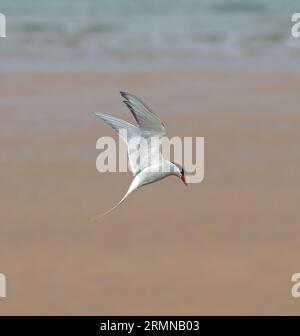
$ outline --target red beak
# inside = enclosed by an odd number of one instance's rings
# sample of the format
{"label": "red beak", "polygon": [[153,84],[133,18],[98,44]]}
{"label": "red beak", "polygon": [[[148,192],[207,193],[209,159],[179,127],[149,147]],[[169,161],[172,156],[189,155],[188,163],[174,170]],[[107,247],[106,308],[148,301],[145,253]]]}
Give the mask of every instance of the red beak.
{"label": "red beak", "polygon": [[189,184],[187,184],[184,174],[183,176],[182,174],[181,179],[186,186]]}

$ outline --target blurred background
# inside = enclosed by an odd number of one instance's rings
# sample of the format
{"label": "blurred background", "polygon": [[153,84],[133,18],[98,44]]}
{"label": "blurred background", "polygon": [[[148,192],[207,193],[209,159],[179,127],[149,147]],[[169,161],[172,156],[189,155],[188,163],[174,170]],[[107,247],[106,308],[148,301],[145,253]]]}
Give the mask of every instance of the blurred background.
{"label": "blurred background", "polygon": [[299,44],[291,36],[291,17],[299,8],[298,0],[256,0],[252,1],[238,0],[227,1],[223,0],[165,0],[161,1],[135,0],[116,1],[102,0],[71,1],[67,0],[42,1],[30,0],[1,0],[1,10],[7,17],[7,29],[9,38],[1,41],[1,69],[16,70],[41,70],[46,71],[69,70],[90,70],[95,71],[157,69],[163,68],[226,67],[238,67],[245,66],[253,68],[260,67],[274,68],[289,67],[299,67]]}
{"label": "blurred background", "polygon": [[[299,271],[300,230],[299,226],[300,138],[299,90],[300,40],[291,36],[291,14],[300,11],[299,0],[202,0],[119,0],[52,0],[1,0],[0,12],[7,16],[7,38],[0,38],[0,168],[0,271],[7,277],[7,299],[0,298],[0,314],[35,315],[146,315],[196,315],[203,314],[276,315],[299,314],[300,301],[291,296],[291,275]],[[146,187],[130,196],[122,206],[95,224],[90,219],[112,207],[126,192],[132,176],[128,173],[98,173],[96,169],[96,140],[102,136],[117,136],[93,113],[104,112],[134,122],[119,94],[121,90],[135,94],[152,107],[165,123],[168,136],[200,136],[205,138],[205,176],[203,182],[185,187],[176,179],[170,178]]]}

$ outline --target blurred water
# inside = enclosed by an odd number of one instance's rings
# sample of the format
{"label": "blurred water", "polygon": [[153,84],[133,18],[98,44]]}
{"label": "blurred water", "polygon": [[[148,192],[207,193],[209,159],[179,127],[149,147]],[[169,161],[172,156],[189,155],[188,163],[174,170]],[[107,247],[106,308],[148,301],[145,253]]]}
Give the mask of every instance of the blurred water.
{"label": "blurred water", "polygon": [[132,70],[160,68],[190,68],[211,66],[230,67],[262,67],[299,69],[300,61],[300,41],[291,37],[291,17],[294,12],[300,12],[300,0],[294,0],[130,0],[0,0],[0,11],[7,16],[7,39],[0,39],[0,70]]}

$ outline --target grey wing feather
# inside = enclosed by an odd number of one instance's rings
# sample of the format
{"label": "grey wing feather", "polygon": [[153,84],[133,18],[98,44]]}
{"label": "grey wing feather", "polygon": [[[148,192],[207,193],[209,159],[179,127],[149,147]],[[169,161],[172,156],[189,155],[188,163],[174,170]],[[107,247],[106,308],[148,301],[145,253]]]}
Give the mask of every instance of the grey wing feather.
{"label": "grey wing feather", "polygon": [[133,115],[136,121],[140,127],[144,137],[158,136],[162,136],[166,134],[164,125],[156,114],[144,103],[140,99],[133,95],[125,92],[120,92],[122,96],[125,100],[124,102],[127,106]]}
{"label": "grey wing feather", "polygon": [[[120,132],[120,130],[125,129],[127,130],[127,135],[129,140],[131,138],[140,134],[139,129],[135,126],[123,120],[111,116],[107,114],[101,113],[96,113],[97,117],[98,116],[114,129],[117,133],[121,135]],[[123,138],[124,142],[125,141],[128,140]]]}

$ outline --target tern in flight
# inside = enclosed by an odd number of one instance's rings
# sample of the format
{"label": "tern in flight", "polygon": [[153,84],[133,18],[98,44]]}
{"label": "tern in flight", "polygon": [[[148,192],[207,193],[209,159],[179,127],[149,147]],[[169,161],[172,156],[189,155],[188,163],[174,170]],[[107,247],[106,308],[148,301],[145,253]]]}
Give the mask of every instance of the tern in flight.
{"label": "tern in flight", "polygon": [[[102,217],[112,211],[124,201],[128,195],[139,188],[148,184],[156,182],[168,176],[173,175],[179,177],[187,186],[184,170],[180,165],[164,159],[161,152],[160,141],[166,134],[164,125],[155,113],[145,104],[135,96],[124,92],[119,92],[124,99],[124,102],[130,110],[138,125],[137,127],[125,121],[103,113],[95,113],[114,129],[125,142],[127,146],[127,153],[131,169],[134,177],[126,194],[115,206],[98,217]],[[156,139],[157,141],[152,141]]]}

